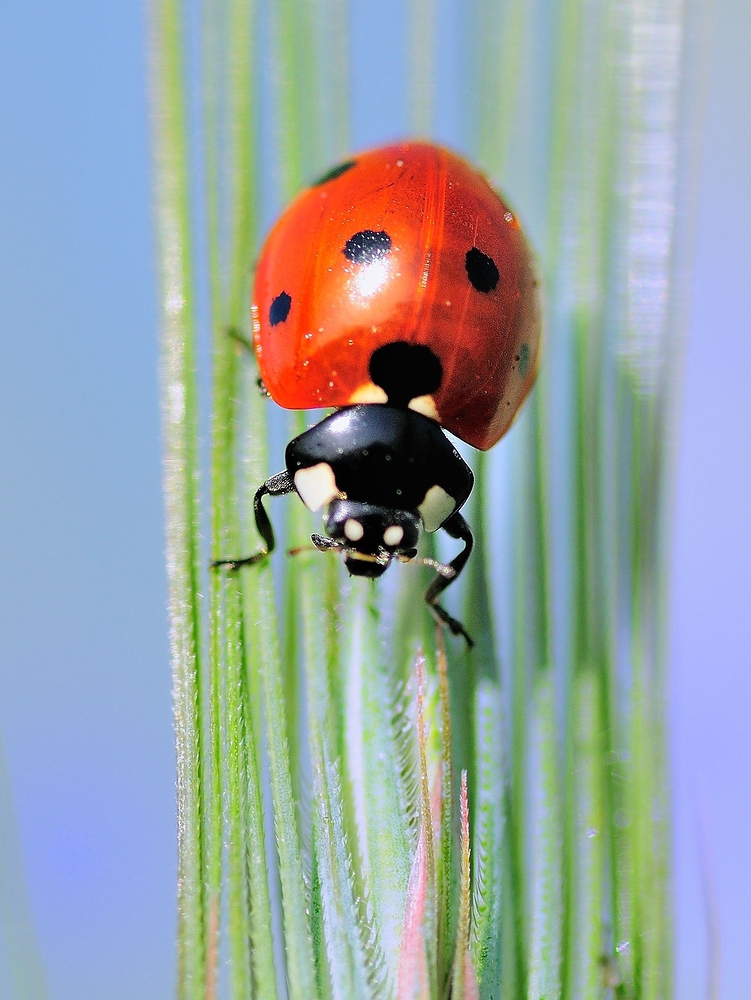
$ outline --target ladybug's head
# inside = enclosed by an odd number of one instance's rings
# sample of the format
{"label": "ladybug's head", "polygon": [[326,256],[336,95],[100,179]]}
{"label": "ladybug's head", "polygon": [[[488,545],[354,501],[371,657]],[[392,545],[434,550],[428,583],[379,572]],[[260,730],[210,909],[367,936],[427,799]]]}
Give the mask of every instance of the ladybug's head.
{"label": "ladybug's head", "polygon": [[344,499],[335,499],[329,505],[326,520],[326,532],[344,551],[345,565],[351,575],[373,578],[380,577],[394,557],[406,560],[414,558],[422,524],[418,515],[409,511],[395,509]]}

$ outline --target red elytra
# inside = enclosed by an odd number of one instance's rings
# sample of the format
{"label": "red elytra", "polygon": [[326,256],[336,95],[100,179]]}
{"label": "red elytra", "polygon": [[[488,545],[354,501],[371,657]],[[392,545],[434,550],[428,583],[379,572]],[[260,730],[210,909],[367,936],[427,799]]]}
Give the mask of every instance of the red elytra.
{"label": "red elytra", "polygon": [[409,406],[437,419],[444,428],[478,449],[489,449],[506,432],[535,381],[540,343],[540,307],[534,258],[517,220],[483,175],[452,152],[433,144],[405,142],[355,155],[298,196],[273,227],[262,250],[256,273],[253,304],[254,339],[262,379],[274,401],[286,408],[340,407],[359,402],[386,402],[386,393],[370,379],[369,364],[375,349],[397,341],[428,346],[443,367],[440,385],[430,394],[415,399]]}

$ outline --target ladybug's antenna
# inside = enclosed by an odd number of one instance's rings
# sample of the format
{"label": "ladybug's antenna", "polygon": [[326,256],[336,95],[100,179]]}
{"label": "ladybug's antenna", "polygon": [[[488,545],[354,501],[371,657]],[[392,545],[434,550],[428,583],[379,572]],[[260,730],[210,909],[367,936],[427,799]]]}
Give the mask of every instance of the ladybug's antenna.
{"label": "ladybug's antenna", "polygon": [[315,534],[311,536],[313,544],[289,549],[287,555],[292,556],[313,551],[346,551],[349,558],[357,561],[370,562],[383,565],[393,558],[404,564],[421,566],[433,569],[442,577],[448,580],[453,579],[456,575],[456,570],[451,566],[443,564],[432,558],[411,556],[400,553],[389,553],[385,550],[377,554],[365,553],[359,551],[341,540]]}
{"label": "ladybug's antenna", "polygon": [[317,534],[311,535],[312,545],[300,546],[286,550],[289,556],[295,556],[304,552],[319,551],[339,551],[345,548],[344,543],[339,540]]}
{"label": "ladybug's antenna", "polygon": [[361,552],[349,545],[344,541],[315,533],[311,535],[312,546],[304,546],[288,549],[288,555],[293,556],[308,551],[330,551],[345,552],[349,558],[358,561],[375,563],[381,565],[387,565],[393,555],[384,550],[376,554]]}
{"label": "ladybug's antenna", "polygon": [[306,545],[287,549],[287,555],[293,557],[307,552],[322,551],[334,551],[334,546],[330,547],[325,550],[313,545]]}

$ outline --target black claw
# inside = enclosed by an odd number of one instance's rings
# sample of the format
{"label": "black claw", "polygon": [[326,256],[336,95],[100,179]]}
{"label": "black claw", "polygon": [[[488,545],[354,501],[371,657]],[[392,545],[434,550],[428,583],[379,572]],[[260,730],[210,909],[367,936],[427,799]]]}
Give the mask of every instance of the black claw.
{"label": "black claw", "polygon": [[464,638],[469,648],[473,648],[475,644],[472,638],[461,623],[450,615],[444,608],[437,604],[429,604],[430,607],[438,622],[448,627],[453,634]]}

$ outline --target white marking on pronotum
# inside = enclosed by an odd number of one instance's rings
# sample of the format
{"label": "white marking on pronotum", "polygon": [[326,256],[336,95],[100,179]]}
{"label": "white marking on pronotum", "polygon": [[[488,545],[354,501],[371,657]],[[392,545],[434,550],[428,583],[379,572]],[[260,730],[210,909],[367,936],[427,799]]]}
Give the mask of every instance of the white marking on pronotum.
{"label": "white marking on pronotum", "polygon": [[345,522],[344,527],[344,534],[349,540],[355,542],[360,540],[364,534],[364,529],[362,524],[358,521],[352,518],[348,518]]}
{"label": "white marking on pronotum", "polygon": [[387,394],[381,387],[376,385],[372,382],[366,382],[361,385],[349,396],[349,404],[372,403],[385,404],[388,400]]}
{"label": "white marking on pronotum", "polygon": [[339,494],[336,484],[333,469],[327,463],[323,462],[314,466],[298,470],[293,477],[296,489],[306,506],[313,511],[318,510],[333,499]]}
{"label": "white marking on pronotum", "polygon": [[422,502],[417,508],[423,522],[426,531],[431,532],[436,531],[454,510],[456,505],[454,499],[439,486],[434,484],[427,492]]}
{"label": "white marking on pronotum", "polygon": [[415,397],[409,401],[408,408],[429,418],[437,421],[439,416],[433,395],[428,394]]}
{"label": "white marking on pronotum", "polygon": [[391,525],[384,531],[383,538],[384,543],[389,546],[397,546],[402,540],[404,535],[404,531],[402,527],[398,525]]}

